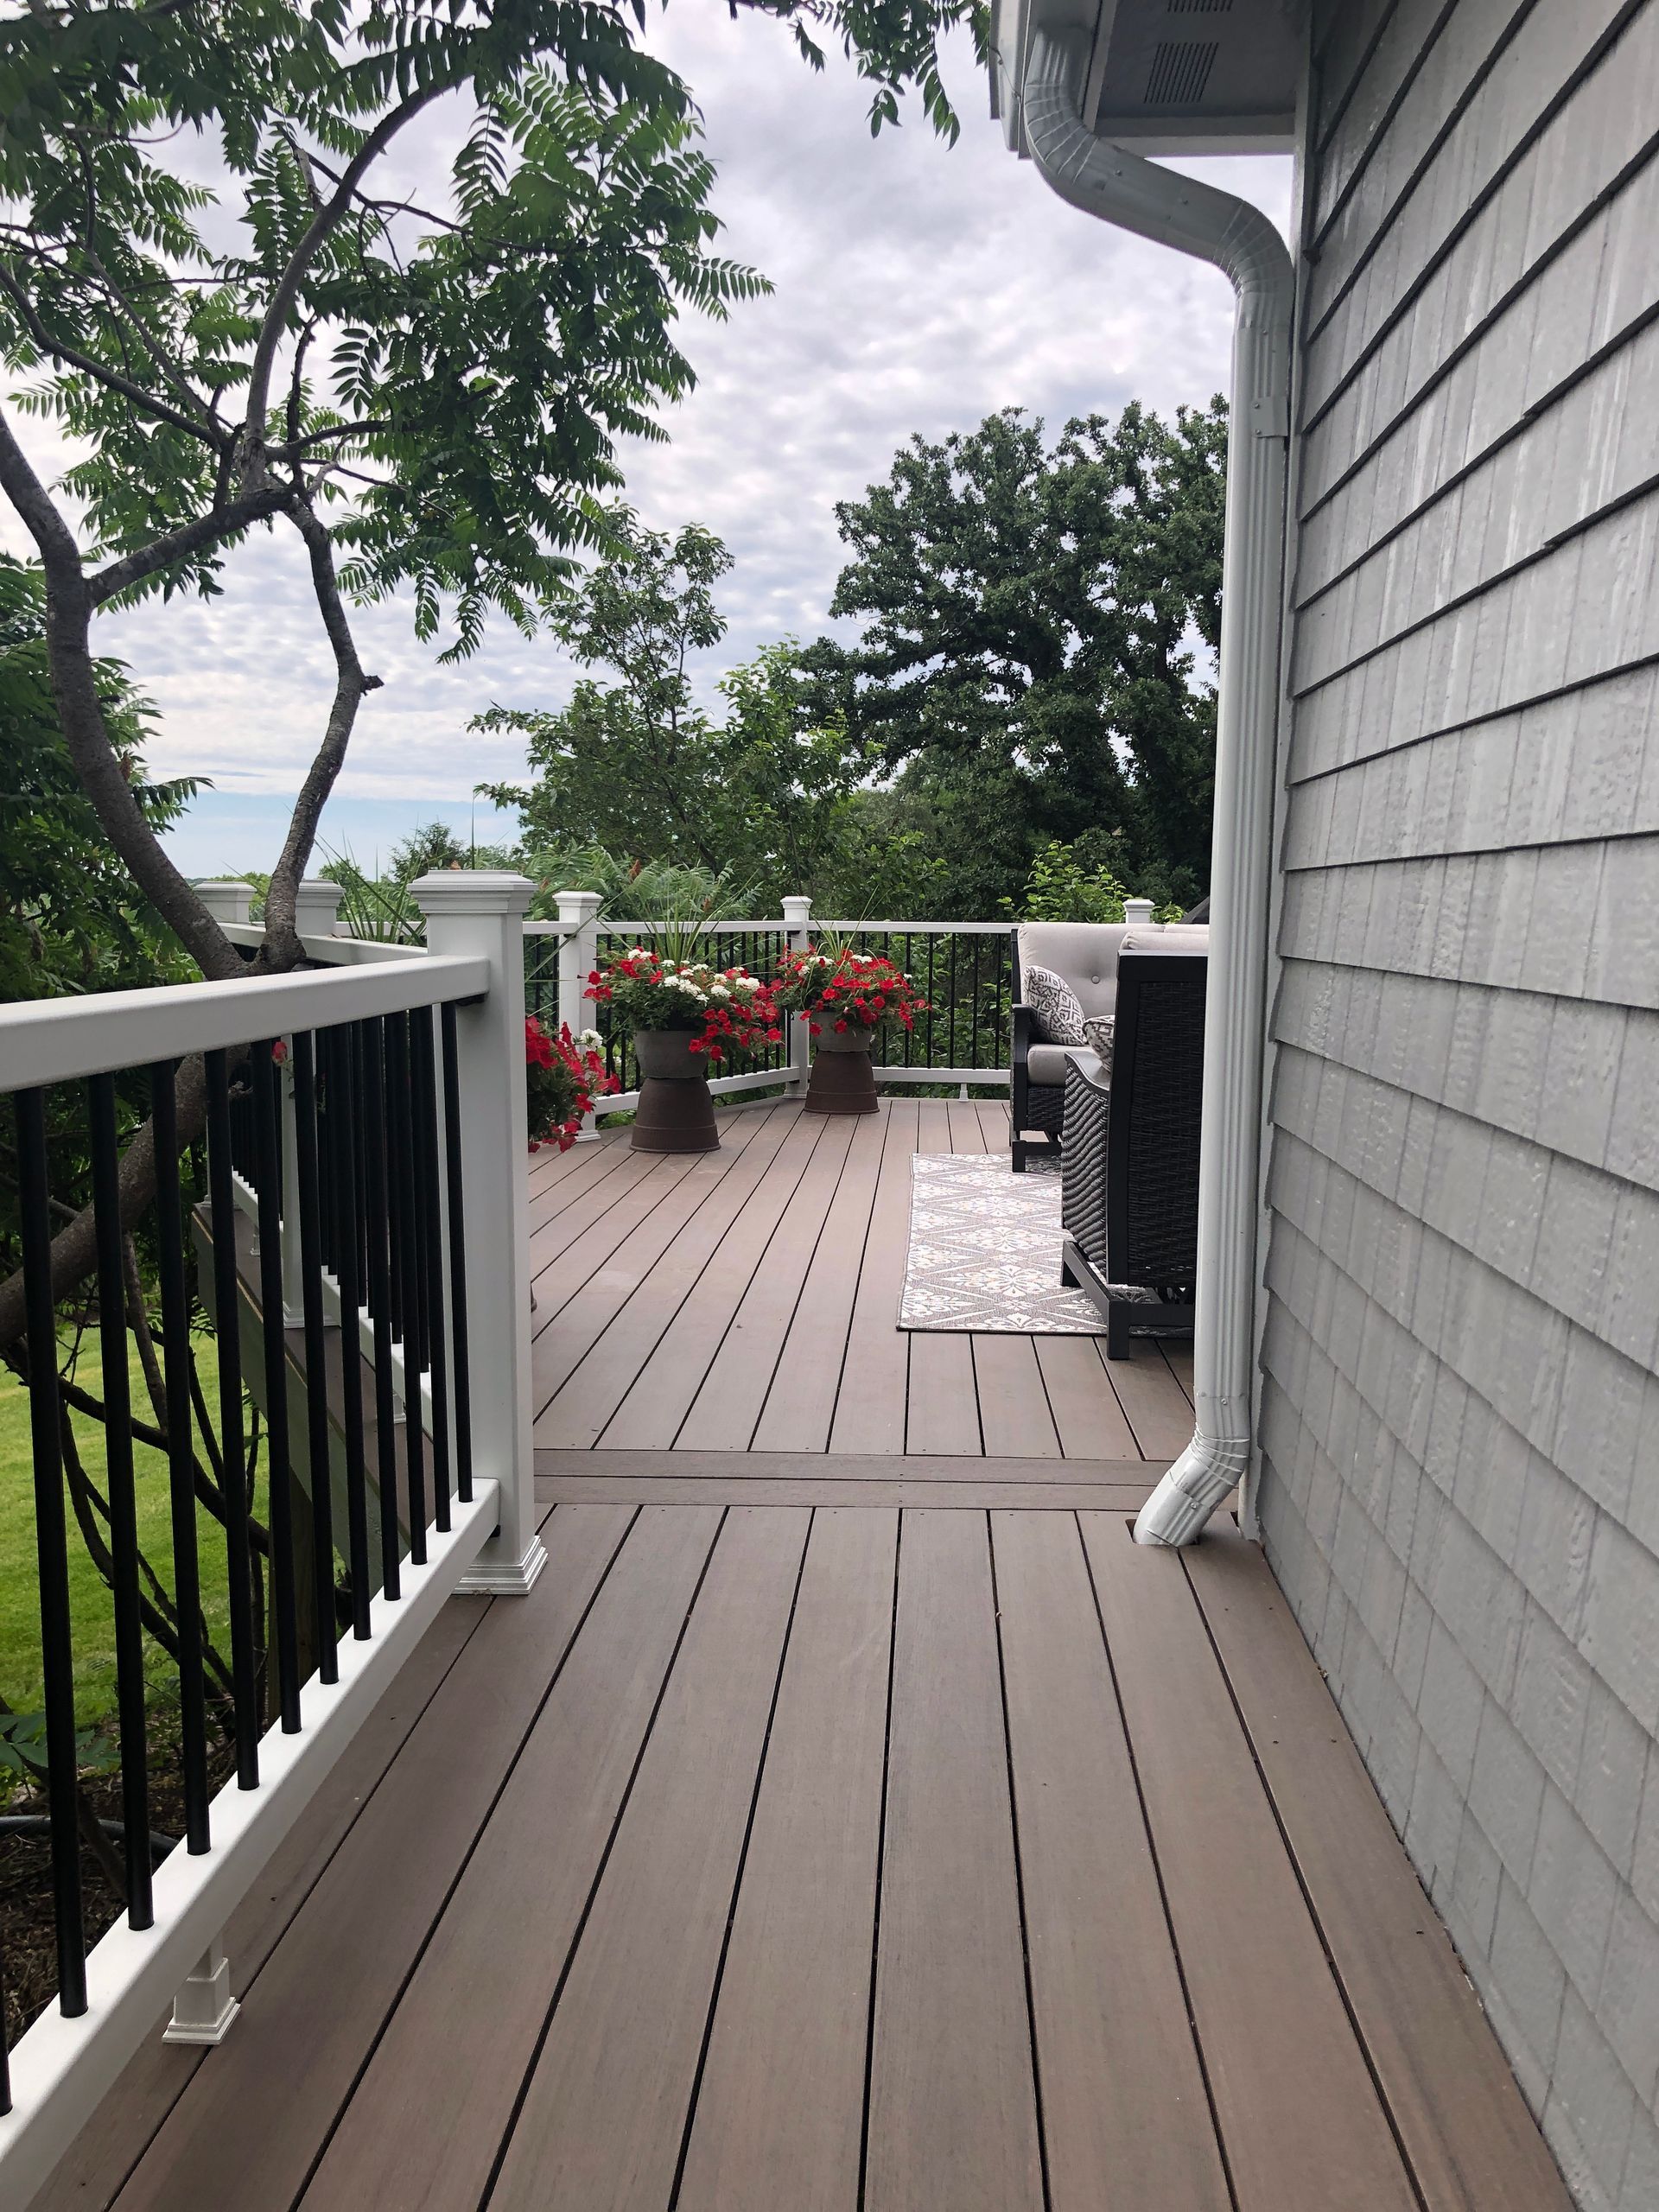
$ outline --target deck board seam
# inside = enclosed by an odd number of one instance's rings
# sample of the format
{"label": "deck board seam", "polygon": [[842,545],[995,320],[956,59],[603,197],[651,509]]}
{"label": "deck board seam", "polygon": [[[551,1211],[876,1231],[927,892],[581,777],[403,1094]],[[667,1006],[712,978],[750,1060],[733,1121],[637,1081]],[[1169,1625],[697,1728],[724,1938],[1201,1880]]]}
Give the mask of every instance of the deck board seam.
{"label": "deck board seam", "polygon": [[[1211,2069],[1176,1930],[1167,1885],[1154,1828],[1117,1666],[1106,1626],[1099,1588],[1078,1513],[1072,1516],[1123,1738],[1150,1863],[1160,1901],[1172,1960],[1175,1968],[1231,2211],[1240,2212],[1239,2196],[1227,2140],[1221,2122]],[[1126,1535],[1131,1531],[1128,1517],[1122,1517]]]}
{"label": "deck board seam", "polygon": [[1000,1702],[1024,1984],[1036,2120],[1037,2139],[1045,2212],[1052,2212],[1052,2196],[1041,2059],[1037,2025],[1026,1886],[1008,1701],[1006,1660],[994,1524],[989,1510],[984,1515],[985,1535],[989,1569]]}
{"label": "deck board seam", "polygon": [[725,1923],[709,1999],[702,2037],[682,2128],[680,2144],[666,2212],[676,2212],[678,2205],[745,1874],[763,1786],[779,1704],[794,1630],[801,1591],[817,1518],[817,1508],[810,1509],[808,1524],[793,1586]]}
{"label": "deck board seam", "polygon": [[502,2171],[520,2117],[607,1869],[694,1615],[733,1508],[721,1509],[627,1777],[544,2013],[543,2020],[524,2061],[523,2074],[478,2201],[478,2212],[486,2212]]}
{"label": "deck board seam", "polygon": [[435,1909],[424,1934],[416,1945],[359,2062],[353,2072],[291,2201],[290,2212],[298,2212],[345,2116],[359,2090],[446,1914],[454,1900],[500,1802],[599,1599],[645,1508],[640,1504],[631,1515],[556,1657],[548,1680],[486,1804],[483,1807],[474,1834]]}
{"label": "deck board seam", "polygon": [[[668,1449],[672,1450],[678,1446],[678,1440],[690,1420],[721,1352],[765,1265],[766,1258],[779,1236],[782,1233],[791,1209],[795,1203],[811,1168],[829,1139],[833,1124],[826,1116],[823,1128],[815,1135],[814,1140],[801,1164],[800,1168],[755,1260],[754,1264],[741,1293],[735,1300],[721,1331],[718,1342],[713,1344],[696,1389],[691,1395],[681,1416]],[[765,1399],[764,1394],[749,1432],[750,1445],[764,1410]],[[833,1202],[839,1179],[839,1173],[830,1186],[825,1207],[825,1218]],[[775,1376],[778,1362],[781,1357],[783,1339],[780,1338],[778,1353],[774,1357],[772,1374]],[[798,1285],[795,1301],[791,1307],[791,1321],[799,1300],[800,1288]],[[626,1396],[610,1419],[613,1421],[627,1402]],[[703,1269],[717,1256],[720,1246],[716,1245]],[[687,1300],[682,1302],[681,1312],[696,1287],[695,1283],[687,1294]],[[601,1431],[597,1447],[602,1449],[605,1431]],[[768,1376],[766,1395],[770,1392],[772,1376]],[[732,1226],[734,1230],[741,1218],[741,1213]],[[816,1254],[817,1238],[814,1237],[813,1250]],[[608,1421],[606,1426],[607,1431],[611,1425]],[[742,1449],[746,1451],[750,1447],[747,1444]],[[819,1224],[819,1235],[823,1224]],[[676,1320],[680,1317],[677,1311]]]}
{"label": "deck board seam", "polygon": [[878,1818],[861,2113],[856,2212],[866,2212],[866,2209],[883,1883],[885,1875],[889,1772],[892,1738],[899,1580],[906,1515],[902,1510],[897,1514],[889,1618],[889,1631],[880,1805]]}
{"label": "deck board seam", "polygon": [[1268,1776],[1259,1756],[1255,1738],[1202,1599],[1183,1557],[1182,1573],[1211,1651],[1310,1923],[1314,1932],[1398,2156],[1418,2212],[1433,2212],[1414,2165],[1358,2009],[1340,1967]]}

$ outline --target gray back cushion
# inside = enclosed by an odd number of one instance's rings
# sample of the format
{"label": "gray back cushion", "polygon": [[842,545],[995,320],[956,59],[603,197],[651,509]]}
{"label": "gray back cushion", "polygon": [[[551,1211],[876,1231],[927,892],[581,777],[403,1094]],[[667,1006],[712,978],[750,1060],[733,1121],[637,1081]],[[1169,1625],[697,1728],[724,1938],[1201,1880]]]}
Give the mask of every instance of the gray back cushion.
{"label": "gray back cushion", "polygon": [[1116,1004],[1117,957],[1127,930],[1121,925],[1055,922],[1033,922],[1019,925],[1018,938],[1021,973],[1031,964],[1044,966],[1064,976],[1079,1000],[1085,1017],[1113,1014]]}
{"label": "gray back cushion", "polygon": [[1202,954],[1207,957],[1210,932],[1208,925],[1171,924],[1164,926],[1124,931],[1119,952]]}

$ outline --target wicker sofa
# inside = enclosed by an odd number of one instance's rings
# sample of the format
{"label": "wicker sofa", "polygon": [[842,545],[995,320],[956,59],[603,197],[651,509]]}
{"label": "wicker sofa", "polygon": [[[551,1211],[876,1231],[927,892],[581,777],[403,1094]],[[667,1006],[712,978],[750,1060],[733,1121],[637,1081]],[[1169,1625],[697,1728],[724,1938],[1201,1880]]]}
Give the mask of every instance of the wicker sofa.
{"label": "wicker sofa", "polygon": [[1116,982],[1115,1032],[1110,1075],[1074,1053],[1068,1069],[1068,1131],[1062,1195],[1064,1279],[1085,1291],[1106,1319],[1109,1357],[1127,1356],[1130,1329],[1153,1327],[1161,1332],[1191,1331],[1196,1285],[1198,1199],[1208,929],[1177,926],[1165,931],[1129,931],[1121,949]]}
{"label": "wicker sofa", "polygon": [[1012,1058],[1012,1163],[1014,1172],[1024,1172],[1029,1152],[1058,1149],[1062,1135],[1067,1056],[1087,1048],[1051,1043],[1038,1036],[1033,1010],[1025,1001],[1023,979],[1028,966],[1041,965],[1063,977],[1077,996],[1085,1017],[1112,1016],[1116,1011],[1118,953],[1128,930],[1125,925],[1028,921],[1014,928],[1012,954],[1014,992]]}

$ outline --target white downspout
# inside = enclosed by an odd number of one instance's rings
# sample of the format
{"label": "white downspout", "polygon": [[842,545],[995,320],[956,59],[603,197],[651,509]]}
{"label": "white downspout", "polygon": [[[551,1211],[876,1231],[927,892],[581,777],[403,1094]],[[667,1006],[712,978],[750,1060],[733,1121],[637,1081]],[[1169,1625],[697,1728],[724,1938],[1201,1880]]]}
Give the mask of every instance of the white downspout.
{"label": "white downspout", "polygon": [[1250,1466],[1254,1313],[1269,892],[1278,715],[1294,270],[1286,245],[1264,213],[1248,202],[1098,139],[1081,118],[1090,45],[1087,34],[1033,30],[1021,105],[1025,143],[1039,170],[1058,195],[1090,214],[1217,265],[1236,290],[1220,645],[1210,945],[1198,1216],[1194,1436],[1136,1519],[1134,1535],[1142,1544],[1187,1543]]}

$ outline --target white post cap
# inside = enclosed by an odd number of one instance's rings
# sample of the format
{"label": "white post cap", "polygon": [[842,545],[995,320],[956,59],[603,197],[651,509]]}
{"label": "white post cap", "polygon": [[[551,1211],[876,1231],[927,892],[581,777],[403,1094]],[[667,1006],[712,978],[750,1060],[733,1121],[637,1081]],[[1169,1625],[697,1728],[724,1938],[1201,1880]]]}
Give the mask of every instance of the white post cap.
{"label": "white post cap", "polygon": [[559,921],[581,927],[596,918],[602,903],[602,893],[589,890],[561,890],[554,894]]}
{"label": "white post cap", "polygon": [[1146,927],[1153,925],[1155,912],[1154,902],[1146,898],[1128,898],[1124,900],[1125,923],[1133,927]]}
{"label": "white post cap", "polygon": [[429,872],[411,883],[410,891],[423,914],[429,917],[493,914],[523,916],[534,896],[536,887],[530,879],[513,872],[458,870]]}
{"label": "white post cap", "polygon": [[297,886],[296,896],[296,926],[298,935],[331,937],[337,933],[339,920],[338,911],[343,887],[324,878],[306,878]]}
{"label": "white post cap", "polygon": [[786,931],[804,931],[809,926],[809,917],[812,901],[809,895],[790,894],[783,897],[781,902],[783,923]]}
{"label": "white post cap", "polygon": [[256,895],[254,886],[239,880],[202,882],[194,885],[196,894],[217,922],[247,925],[251,920],[251,902]]}

